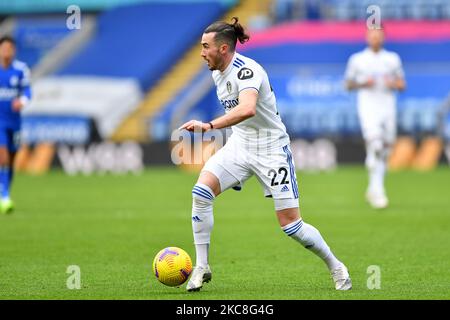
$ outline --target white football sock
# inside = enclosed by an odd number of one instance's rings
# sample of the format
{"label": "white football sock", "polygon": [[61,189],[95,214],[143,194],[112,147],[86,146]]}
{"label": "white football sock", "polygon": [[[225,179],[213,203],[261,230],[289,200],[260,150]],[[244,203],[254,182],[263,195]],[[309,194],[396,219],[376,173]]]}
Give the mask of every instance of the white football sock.
{"label": "white football sock", "polygon": [[192,191],[193,198],[192,213],[192,223],[194,242],[196,250],[196,265],[204,267],[208,266],[208,261],[210,237],[214,222],[213,213],[213,207],[214,193],[207,185],[201,184],[196,184]]}
{"label": "white football sock", "polygon": [[378,159],[376,167],[373,174],[373,179],[372,177],[374,191],[377,193],[384,193],[384,180],[386,168],[386,164],[383,159]]}
{"label": "white football sock", "polygon": [[195,244],[196,254],[196,266],[206,267],[209,263],[209,244]]}
{"label": "white football sock", "polygon": [[282,228],[285,233],[321,258],[326,264],[329,270],[333,270],[341,264],[341,263],[333,254],[318,230],[314,227],[306,223],[300,219],[287,225]]}
{"label": "white football sock", "polygon": [[366,166],[368,170],[369,175],[368,192],[373,193],[384,193],[384,179],[386,168],[386,160],[385,153],[382,140],[378,139],[371,141],[367,143],[367,149]]}

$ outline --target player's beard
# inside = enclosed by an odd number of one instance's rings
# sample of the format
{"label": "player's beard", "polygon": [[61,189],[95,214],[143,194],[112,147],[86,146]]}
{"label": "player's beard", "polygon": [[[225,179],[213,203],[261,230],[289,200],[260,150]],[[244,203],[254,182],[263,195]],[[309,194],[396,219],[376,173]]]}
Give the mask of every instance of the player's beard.
{"label": "player's beard", "polygon": [[221,66],[221,61],[219,56],[217,52],[217,55],[215,56],[210,57],[207,61],[208,63],[208,67],[210,71],[219,70],[220,64]]}

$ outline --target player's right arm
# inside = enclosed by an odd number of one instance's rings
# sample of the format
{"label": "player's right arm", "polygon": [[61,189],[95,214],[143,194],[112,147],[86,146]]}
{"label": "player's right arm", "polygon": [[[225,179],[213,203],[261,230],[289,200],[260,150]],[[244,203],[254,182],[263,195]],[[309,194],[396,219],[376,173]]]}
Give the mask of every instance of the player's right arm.
{"label": "player's right arm", "polygon": [[200,121],[195,120],[191,120],[182,125],[179,129],[185,129],[189,131],[201,131],[203,132],[212,129],[219,129],[229,127],[237,124],[256,115],[256,105],[258,97],[258,91],[253,88],[248,88],[241,91],[239,95],[239,104],[227,113],[213,120],[208,123],[204,123]]}
{"label": "player's right arm", "polygon": [[247,88],[239,93],[239,104],[234,108],[226,114],[215,119],[211,121],[214,129],[219,129],[229,127],[237,124],[256,115],[256,105],[258,97],[258,91],[253,88]]}
{"label": "player's right arm", "polygon": [[347,90],[351,91],[352,90],[364,88],[368,88],[373,87],[375,83],[373,78],[370,78],[363,82],[358,82],[354,80],[346,80],[346,86]]}

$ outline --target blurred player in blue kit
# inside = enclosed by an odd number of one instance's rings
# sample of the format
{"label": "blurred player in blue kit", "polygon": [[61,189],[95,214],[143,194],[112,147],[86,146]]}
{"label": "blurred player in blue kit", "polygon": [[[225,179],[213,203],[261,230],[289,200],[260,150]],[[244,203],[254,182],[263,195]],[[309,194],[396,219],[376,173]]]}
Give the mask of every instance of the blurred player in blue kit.
{"label": "blurred player in blue kit", "polygon": [[27,105],[31,98],[30,79],[30,72],[26,64],[15,59],[16,49],[15,41],[12,37],[6,36],[0,37],[0,213],[9,213],[13,211],[14,205],[10,197],[10,190],[14,173],[13,165],[15,156],[19,148],[20,142],[21,116],[21,110]]}

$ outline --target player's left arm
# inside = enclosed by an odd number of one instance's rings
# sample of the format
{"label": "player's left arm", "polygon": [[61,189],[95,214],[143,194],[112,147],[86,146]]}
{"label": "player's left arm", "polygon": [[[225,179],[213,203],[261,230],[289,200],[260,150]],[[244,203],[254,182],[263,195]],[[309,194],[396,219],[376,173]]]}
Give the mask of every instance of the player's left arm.
{"label": "player's left arm", "polygon": [[30,71],[27,66],[24,66],[24,68],[22,72],[22,76],[20,79],[19,86],[19,90],[20,94],[18,98],[14,99],[13,104],[13,109],[18,112],[28,105],[31,99],[30,73]]}
{"label": "player's left arm", "polygon": [[386,84],[389,89],[394,90],[401,91],[405,90],[406,86],[406,82],[404,78],[402,77],[396,77],[393,79],[387,80],[387,82]]}
{"label": "player's left arm", "polygon": [[386,85],[389,89],[393,90],[402,91],[406,89],[406,83],[403,69],[400,57],[397,55],[395,55],[395,64],[393,72],[393,77],[386,80]]}

